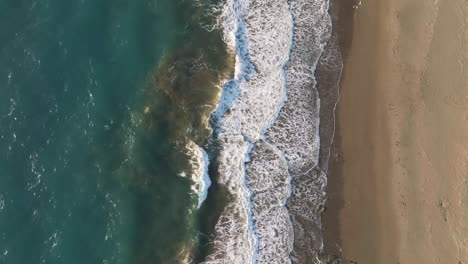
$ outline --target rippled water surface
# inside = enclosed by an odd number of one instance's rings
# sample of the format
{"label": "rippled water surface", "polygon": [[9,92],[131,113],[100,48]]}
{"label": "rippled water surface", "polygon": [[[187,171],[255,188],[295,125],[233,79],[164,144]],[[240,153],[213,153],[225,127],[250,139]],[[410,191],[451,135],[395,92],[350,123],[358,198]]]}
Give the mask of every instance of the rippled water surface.
{"label": "rippled water surface", "polygon": [[212,22],[202,1],[172,0],[2,0],[0,7],[0,263],[175,263],[189,255],[196,236],[198,194],[203,188],[195,184],[198,179],[194,171],[201,171],[203,151],[196,144],[204,147],[210,133],[205,120],[216,104],[220,80],[226,67],[226,50],[218,32],[206,30]]}

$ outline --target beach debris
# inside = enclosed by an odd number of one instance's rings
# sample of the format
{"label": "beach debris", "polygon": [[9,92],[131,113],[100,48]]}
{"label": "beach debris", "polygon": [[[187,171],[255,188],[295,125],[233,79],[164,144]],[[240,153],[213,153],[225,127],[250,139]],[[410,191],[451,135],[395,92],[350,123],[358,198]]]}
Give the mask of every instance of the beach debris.
{"label": "beach debris", "polygon": [[353,5],[353,9],[359,9],[361,7],[362,3],[362,1],[359,1],[357,4]]}
{"label": "beach debris", "polygon": [[323,212],[326,208],[325,205],[321,204],[316,204],[318,205],[315,205],[313,209],[314,213],[319,214]]}

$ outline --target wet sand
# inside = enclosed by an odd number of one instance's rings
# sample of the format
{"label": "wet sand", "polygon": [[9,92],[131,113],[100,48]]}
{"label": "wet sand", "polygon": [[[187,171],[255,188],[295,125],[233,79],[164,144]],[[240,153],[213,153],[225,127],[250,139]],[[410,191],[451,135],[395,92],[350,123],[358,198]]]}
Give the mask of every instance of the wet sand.
{"label": "wet sand", "polygon": [[[394,0],[390,1],[362,0],[361,4],[347,10],[348,14],[352,14],[352,35],[348,38],[342,36],[342,45],[351,44],[345,55],[345,66],[341,82],[341,96],[337,112],[337,131],[330,167],[328,192],[329,200],[323,219],[326,250],[362,264],[409,264],[422,263],[453,264],[468,263],[468,2],[464,0]],[[341,28],[350,28],[342,20]]]}

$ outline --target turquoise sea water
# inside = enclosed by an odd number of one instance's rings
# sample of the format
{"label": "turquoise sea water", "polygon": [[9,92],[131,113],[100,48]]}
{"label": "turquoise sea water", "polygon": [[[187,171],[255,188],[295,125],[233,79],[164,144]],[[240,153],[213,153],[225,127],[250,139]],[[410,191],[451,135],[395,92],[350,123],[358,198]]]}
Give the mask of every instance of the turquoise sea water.
{"label": "turquoise sea water", "polygon": [[[198,199],[191,191],[191,179],[178,176],[187,166],[187,156],[179,146],[189,139],[201,145],[206,143],[210,131],[201,125],[203,117],[213,109],[218,90],[214,85],[226,69],[226,51],[218,31],[204,31],[199,24],[213,23],[206,15],[206,8],[198,5],[204,1],[175,0],[0,0],[0,263],[17,264],[32,263],[177,263],[184,249],[193,247],[200,220],[194,207]],[[201,57],[203,67],[197,67]]]}

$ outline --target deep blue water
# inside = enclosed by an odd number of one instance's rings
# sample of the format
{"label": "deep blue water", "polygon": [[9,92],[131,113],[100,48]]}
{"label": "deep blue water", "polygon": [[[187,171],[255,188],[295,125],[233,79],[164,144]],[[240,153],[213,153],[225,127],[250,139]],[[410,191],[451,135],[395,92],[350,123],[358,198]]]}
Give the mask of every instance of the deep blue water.
{"label": "deep blue water", "polygon": [[[177,142],[190,138],[201,144],[206,141],[207,133],[199,125],[201,105],[212,99],[213,89],[204,81],[218,78],[211,73],[198,74],[186,71],[186,66],[175,67],[179,71],[173,76],[168,73],[167,66],[179,61],[181,65],[188,65],[201,54],[213,65],[221,65],[225,51],[216,32],[204,32],[198,25],[199,19],[193,15],[203,11],[188,0],[0,0],[0,263],[16,264],[53,263],[175,263],[179,251],[192,241],[197,228],[194,224],[195,213],[190,210],[198,200],[190,192],[190,179],[176,176],[185,165],[187,157],[177,148]],[[212,47],[221,47],[217,50],[205,55],[203,41],[210,41]],[[168,76],[191,81],[168,82],[164,80]],[[151,115],[145,116],[143,109],[151,108]]]}

